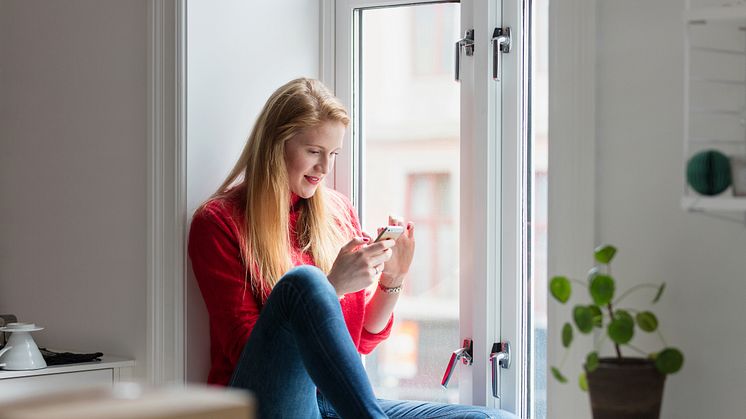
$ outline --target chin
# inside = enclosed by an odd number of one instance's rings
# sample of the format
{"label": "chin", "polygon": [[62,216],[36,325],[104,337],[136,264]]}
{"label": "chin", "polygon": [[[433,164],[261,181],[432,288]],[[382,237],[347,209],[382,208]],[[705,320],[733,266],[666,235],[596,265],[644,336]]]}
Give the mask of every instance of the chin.
{"label": "chin", "polygon": [[318,188],[309,189],[311,188],[307,189],[304,189],[296,193],[297,196],[303,199],[308,199],[312,197],[315,193],[317,189]]}

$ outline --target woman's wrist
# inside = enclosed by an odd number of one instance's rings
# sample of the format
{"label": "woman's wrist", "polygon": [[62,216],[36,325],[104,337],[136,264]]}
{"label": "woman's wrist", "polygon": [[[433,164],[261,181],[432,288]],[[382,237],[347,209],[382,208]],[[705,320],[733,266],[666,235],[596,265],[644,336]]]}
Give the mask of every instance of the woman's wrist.
{"label": "woman's wrist", "polygon": [[393,288],[400,287],[404,281],[405,275],[391,275],[386,272],[382,272],[382,273],[379,279],[379,284],[386,288]]}

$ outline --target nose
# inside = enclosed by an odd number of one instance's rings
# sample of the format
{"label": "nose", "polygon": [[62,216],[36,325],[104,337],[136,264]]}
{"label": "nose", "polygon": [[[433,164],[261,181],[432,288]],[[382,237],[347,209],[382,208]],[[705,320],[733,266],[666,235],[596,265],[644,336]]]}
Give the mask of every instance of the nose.
{"label": "nose", "polygon": [[333,164],[332,159],[328,154],[323,154],[319,160],[319,161],[316,168],[320,173],[325,175],[330,171],[332,164]]}

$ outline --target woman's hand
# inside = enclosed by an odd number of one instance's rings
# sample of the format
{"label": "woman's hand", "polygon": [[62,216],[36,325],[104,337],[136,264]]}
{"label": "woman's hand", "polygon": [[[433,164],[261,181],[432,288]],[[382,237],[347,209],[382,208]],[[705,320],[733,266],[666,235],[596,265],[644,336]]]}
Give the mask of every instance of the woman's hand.
{"label": "woman's hand", "polygon": [[[396,287],[401,285],[408,271],[412,261],[415,247],[414,232],[414,224],[408,221],[404,233],[396,239],[391,258],[385,263],[380,281],[383,286],[388,287]],[[389,216],[389,225],[401,226],[405,226],[404,220]]]}
{"label": "woman's hand", "polygon": [[355,237],[341,249],[327,277],[339,296],[350,293],[356,292],[369,286],[373,283],[381,272],[384,263],[390,259],[395,242],[394,240],[386,240],[368,245],[371,239],[367,237]]}

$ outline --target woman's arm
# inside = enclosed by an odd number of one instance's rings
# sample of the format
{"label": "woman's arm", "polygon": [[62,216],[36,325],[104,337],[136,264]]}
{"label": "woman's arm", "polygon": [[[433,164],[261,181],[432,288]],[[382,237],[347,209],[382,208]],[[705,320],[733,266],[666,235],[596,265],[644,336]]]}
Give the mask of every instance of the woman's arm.
{"label": "woman's arm", "polygon": [[[369,333],[376,334],[384,330],[388,323],[400,294],[401,288],[412,261],[414,250],[414,223],[408,222],[405,233],[396,240],[396,244],[392,249],[392,257],[380,267],[383,271],[379,279],[379,283],[373,296],[366,307],[366,313],[364,321],[364,327]],[[403,221],[390,217],[388,225],[404,225]]]}

